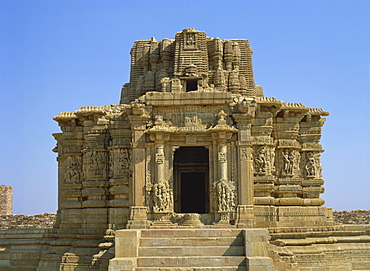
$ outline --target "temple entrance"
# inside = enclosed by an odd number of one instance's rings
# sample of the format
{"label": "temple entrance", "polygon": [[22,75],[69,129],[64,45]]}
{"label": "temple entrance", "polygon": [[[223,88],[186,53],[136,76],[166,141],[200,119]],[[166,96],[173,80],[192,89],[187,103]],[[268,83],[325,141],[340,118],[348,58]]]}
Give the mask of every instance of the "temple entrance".
{"label": "temple entrance", "polygon": [[208,183],[209,167],[209,161],[208,150],[204,147],[181,147],[176,150],[174,157],[174,210],[178,213],[209,213],[209,187]]}

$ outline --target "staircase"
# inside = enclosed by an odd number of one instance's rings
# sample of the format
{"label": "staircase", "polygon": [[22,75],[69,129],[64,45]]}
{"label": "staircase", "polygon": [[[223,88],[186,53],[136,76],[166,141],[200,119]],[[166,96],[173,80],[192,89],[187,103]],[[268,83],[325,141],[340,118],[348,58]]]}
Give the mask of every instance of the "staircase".
{"label": "staircase", "polygon": [[247,270],[245,263],[245,254],[243,232],[237,229],[164,229],[160,230],[142,230],[141,234],[136,271],[162,271],[173,270],[210,271]]}
{"label": "staircase", "polygon": [[268,234],[266,230],[258,229],[216,228],[190,228],[160,229],[129,229],[116,231],[115,238],[115,258],[110,259],[108,271],[211,271],[273,271],[272,259],[267,256],[267,248]]}

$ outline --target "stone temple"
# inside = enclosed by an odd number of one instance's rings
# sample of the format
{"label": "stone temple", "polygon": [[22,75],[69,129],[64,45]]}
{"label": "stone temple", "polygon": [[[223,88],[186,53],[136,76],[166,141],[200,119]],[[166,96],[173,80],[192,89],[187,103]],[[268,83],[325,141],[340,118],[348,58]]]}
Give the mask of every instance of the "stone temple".
{"label": "stone temple", "polygon": [[[320,143],[322,127],[328,112],[318,108],[309,108],[300,103],[287,103],[264,95],[262,88],[254,83],[252,63],[252,49],[247,39],[221,39],[207,37],[205,32],[189,28],[176,34],[174,39],[136,41],[131,51],[131,67],[130,82],[123,86],[119,104],[108,106],[85,106],[74,112],[64,112],[54,117],[63,132],[54,134],[57,144],[59,174],[58,179],[59,192],[57,221],[53,229],[22,231],[30,246],[16,244],[14,240],[20,236],[14,229],[0,233],[0,270],[110,270],[159,270],[163,271],[194,270],[251,270],[255,271],[286,270],[370,270],[370,226],[358,225],[335,225],[331,208],[323,207],[324,201],[320,196],[324,191],[320,158],[323,149]],[[13,260],[12,255],[18,255],[19,261]],[[3,238],[8,240],[7,246],[2,243]]]}

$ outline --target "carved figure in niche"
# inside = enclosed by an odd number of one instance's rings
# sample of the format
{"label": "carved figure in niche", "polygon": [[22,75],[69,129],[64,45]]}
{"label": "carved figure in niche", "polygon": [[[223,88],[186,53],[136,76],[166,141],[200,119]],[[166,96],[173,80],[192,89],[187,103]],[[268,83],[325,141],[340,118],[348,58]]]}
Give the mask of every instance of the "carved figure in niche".
{"label": "carved figure in niche", "polygon": [[127,169],[130,167],[130,155],[128,149],[122,149],[122,154],[121,152],[120,160],[122,168]]}
{"label": "carved figure in niche", "polygon": [[316,175],[316,163],[315,156],[313,152],[308,152],[307,155],[307,161],[305,167],[306,173],[308,177],[315,177]]}
{"label": "carved figure in niche", "polygon": [[70,182],[79,181],[80,173],[80,168],[81,162],[80,164],[80,159],[74,156],[72,156],[67,158],[66,167],[65,178],[65,182]]}
{"label": "carved figure in niche", "polygon": [[165,184],[158,183],[153,186],[153,200],[154,204],[153,209],[156,212],[160,212],[169,211],[170,209],[171,196]]}
{"label": "carved figure in niche", "polygon": [[194,47],[195,45],[195,34],[193,33],[187,33],[186,36],[186,45],[189,47]]}
{"label": "carved figure in niche", "polygon": [[248,158],[247,150],[243,149],[242,150],[242,158],[243,160],[247,160]]}
{"label": "carved figure in niche", "polygon": [[283,174],[287,175],[291,175],[293,174],[293,170],[294,166],[295,156],[293,150],[291,150],[285,149],[282,153],[284,159]]}
{"label": "carved figure in niche", "polygon": [[258,173],[266,173],[267,159],[267,154],[268,156],[267,150],[265,146],[263,146],[258,149],[255,159],[254,158],[255,164],[255,171]]}
{"label": "carved figure in niche", "polygon": [[101,151],[93,151],[86,154],[87,166],[87,172],[88,172],[90,176],[102,176],[105,168],[105,152]]}
{"label": "carved figure in niche", "polygon": [[230,185],[224,180],[219,180],[216,184],[215,186],[217,198],[218,210],[220,212],[229,212],[234,210],[235,208],[235,195],[234,191]]}
{"label": "carved figure in niche", "polygon": [[110,170],[109,174],[111,178],[112,177],[117,174],[123,174],[125,170],[128,170],[130,166],[131,157],[130,156],[130,151],[127,149],[116,149],[111,152],[110,159],[109,164],[110,162]]}
{"label": "carved figure in niche", "polygon": [[212,89],[209,87],[208,80],[208,75],[206,73],[202,73],[201,76],[202,76],[202,80],[200,82],[200,86],[203,91],[210,90]]}

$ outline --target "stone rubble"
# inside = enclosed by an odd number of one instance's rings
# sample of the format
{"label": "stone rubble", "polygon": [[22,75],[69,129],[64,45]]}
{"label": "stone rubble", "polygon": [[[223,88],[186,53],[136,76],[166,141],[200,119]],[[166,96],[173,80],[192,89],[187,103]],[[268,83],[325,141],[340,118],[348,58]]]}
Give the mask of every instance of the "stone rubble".
{"label": "stone rubble", "polygon": [[55,221],[56,215],[57,214],[45,213],[44,214],[32,215],[21,215],[23,214],[15,215],[0,215],[0,229],[4,229],[15,228],[19,229],[32,228],[52,228]]}
{"label": "stone rubble", "polygon": [[335,222],[339,224],[370,224],[370,210],[354,210],[352,211],[333,211],[333,214]]}

